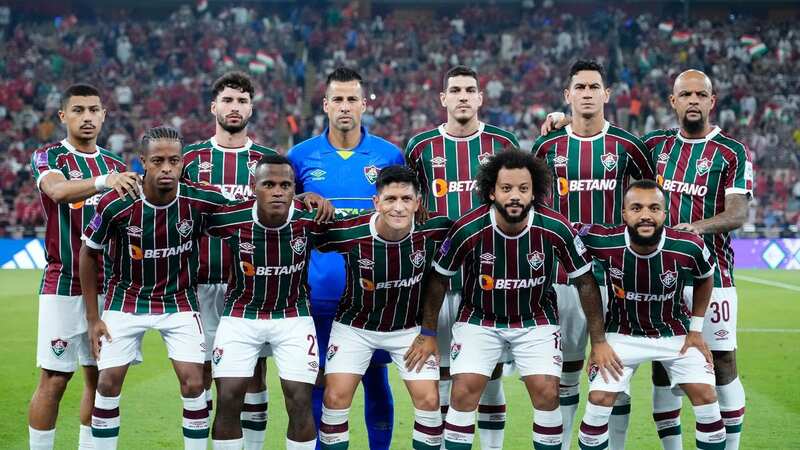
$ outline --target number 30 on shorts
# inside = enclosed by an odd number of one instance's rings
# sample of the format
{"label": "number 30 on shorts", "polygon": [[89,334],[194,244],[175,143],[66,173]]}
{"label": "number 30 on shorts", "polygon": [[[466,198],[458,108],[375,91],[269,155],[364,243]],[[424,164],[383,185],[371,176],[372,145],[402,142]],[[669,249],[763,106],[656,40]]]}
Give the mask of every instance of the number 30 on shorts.
{"label": "number 30 on shorts", "polygon": [[728,300],[715,301],[710,302],[709,309],[711,310],[712,314],[710,321],[713,323],[717,323],[721,321],[728,322],[730,319],[730,305]]}

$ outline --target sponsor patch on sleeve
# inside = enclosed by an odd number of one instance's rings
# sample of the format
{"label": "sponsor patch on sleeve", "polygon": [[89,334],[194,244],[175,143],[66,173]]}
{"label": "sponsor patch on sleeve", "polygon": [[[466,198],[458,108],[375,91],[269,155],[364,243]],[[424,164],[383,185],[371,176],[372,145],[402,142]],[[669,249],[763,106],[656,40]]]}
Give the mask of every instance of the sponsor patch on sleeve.
{"label": "sponsor patch on sleeve", "polygon": [[101,215],[96,213],[93,217],[89,223],[89,228],[90,228],[95,231],[99,230],[102,224],[102,219]]}

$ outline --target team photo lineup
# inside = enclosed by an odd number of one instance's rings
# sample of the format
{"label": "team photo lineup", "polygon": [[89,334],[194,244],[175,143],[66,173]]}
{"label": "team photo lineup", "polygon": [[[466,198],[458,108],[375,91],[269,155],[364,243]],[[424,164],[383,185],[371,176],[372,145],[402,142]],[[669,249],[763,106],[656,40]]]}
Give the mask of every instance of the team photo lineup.
{"label": "team photo lineup", "polygon": [[[749,406],[737,363],[739,305],[732,234],[749,222],[758,173],[747,141],[722,127],[714,70],[688,62],[660,78],[672,127],[638,133],[623,127],[607,110],[622,94],[610,88],[608,60],[588,52],[559,67],[557,95],[564,109],[539,112],[528,134],[483,121],[491,92],[480,65],[455,63],[432,75],[430,88],[412,95],[433,98],[444,120],[428,119],[406,135],[403,148],[372,131],[375,117],[365,118],[382,80],[344,60],[320,74],[322,130],[286,149],[270,147],[270,129],[263,129],[256,103],[273,89],[244,67],[218,66],[204,89],[203,116],[213,134],[189,142],[169,111],[149,121],[132,145],[133,161],[103,146],[110,93],[90,79],[70,79],[60,93],[56,114],[65,134],[27,153],[32,184],[43,209],[45,266],[39,287],[35,339],[36,382],[28,408],[27,448],[33,450],[142,448],[119,433],[136,412],[122,407],[127,375],[146,370],[145,334],[153,329],[174,373],[159,381],[178,389],[183,412],[169,410],[161,427],[182,436],[183,449],[250,450],[266,448],[307,449],[618,449],[633,448],[745,449],[745,412],[759,414],[757,404]],[[640,365],[647,374],[647,447],[631,444],[633,379]],[[55,441],[65,392],[77,383],[80,394],[76,442]],[[268,422],[276,413],[287,417],[285,436],[268,437]],[[524,427],[505,424],[523,405],[533,420]],[[528,397],[506,400],[510,384],[519,384]],[[396,428],[406,427],[404,442],[397,439]]]}

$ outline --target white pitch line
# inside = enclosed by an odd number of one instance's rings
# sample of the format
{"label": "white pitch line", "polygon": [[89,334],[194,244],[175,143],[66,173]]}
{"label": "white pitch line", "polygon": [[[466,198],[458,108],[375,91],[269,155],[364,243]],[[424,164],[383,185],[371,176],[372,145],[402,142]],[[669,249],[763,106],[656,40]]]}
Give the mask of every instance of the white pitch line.
{"label": "white pitch line", "polygon": [[800,333],[800,329],[792,328],[741,328],[736,331],[747,333]]}
{"label": "white pitch line", "polygon": [[747,276],[748,275],[736,274],[735,278],[744,280],[753,283],[779,288],[800,292],[800,286],[784,283],[766,280],[763,280],[759,278]]}

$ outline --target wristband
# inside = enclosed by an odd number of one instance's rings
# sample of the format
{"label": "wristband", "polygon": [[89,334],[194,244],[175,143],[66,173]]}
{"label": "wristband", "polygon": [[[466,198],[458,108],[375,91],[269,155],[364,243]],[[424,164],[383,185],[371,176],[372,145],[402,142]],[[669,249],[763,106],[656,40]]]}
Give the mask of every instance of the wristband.
{"label": "wristband", "polygon": [[107,189],[106,181],[108,176],[109,175],[102,175],[95,178],[95,180],[94,185],[97,191],[103,191]]}
{"label": "wristband", "polygon": [[435,337],[438,335],[437,334],[436,330],[428,329],[430,328],[421,327],[420,331],[420,335],[425,336],[431,337]]}
{"label": "wristband", "polygon": [[704,317],[696,316],[692,316],[690,320],[690,322],[689,331],[694,332],[702,332],[703,325],[704,321]]}
{"label": "wristband", "polygon": [[560,121],[565,118],[565,114],[561,112],[552,112],[546,116],[550,117],[553,123],[556,123]]}

